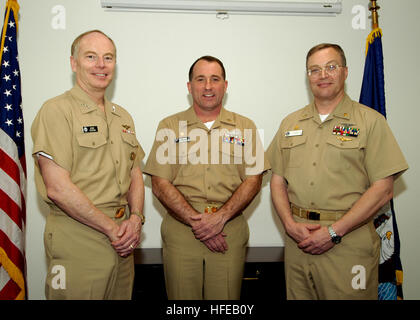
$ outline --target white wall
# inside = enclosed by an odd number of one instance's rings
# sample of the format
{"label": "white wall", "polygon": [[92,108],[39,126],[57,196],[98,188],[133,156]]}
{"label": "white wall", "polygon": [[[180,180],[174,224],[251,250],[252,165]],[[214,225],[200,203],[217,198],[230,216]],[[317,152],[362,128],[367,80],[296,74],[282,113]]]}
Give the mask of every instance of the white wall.
{"label": "white wall", "polygon": [[[226,107],[252,118],[259,128],[264,129],[264,140],[267,147],[284,116],[309,102],[310,97],[305,80],[305,56],[308,49],[319,42],[335,42],[341,44],[347,55],[349,68],[346,92],[357,101],[359,97],[364,61],[365,40],[370,30],[370,18],[362,25],[366,29],[354,29],[356,13],[351,12],[356,5],[362,5],[366,10],[369,0],[344,0],[342,13],[336,17],[232,16],[226,20],[217,19],[214,15],[123,12],[106,12],[100,6],[100,0],[21,0],[19,43],[28,169],[27,222],[27,242],[28,286],[30,299],[44,299],[45,256],[42,238],[47,209],[36,193],[33,177],[33,163],[30,155],[32,147],[30,128],[36,113],[44,101],[72,87],[72,75],[69,63],[70,44],[77,35],[87,30],[99,28],[115,40],[118,51],[116,81],[110,91],[111,100],[122,105],[133,115],[137,128],[137,136],[147,154],[150,150],[156,127],[160,119],[168,115],[185,109],[189,103],[186,84],[188,70],[192,62],[201,55],[209,54],[219,57],[225,64],[229,83]],[[396,182],[395,203],[402,245],[401,254],[404,270],[404,291],[406,299],[420,299],[419,251],[416,244],[420,215],[417,211],[420,183],[418,163],[420,159],[416,119],[420,119],[420,110],[416,103],[419,89],[417,56],[420,48],[418,37],[420,31],[415,14],[420,11],[420,2],[413,0],[401,1],[381,0],[380,24],[384,32],[383,44],[384,48],[387,109],[389,122],[410,165],[409,171]],[[251,231],[250,246],[277,246],[283,244],[280,224],[271,206],[267,174],[261,194],[246,213]],[[147,178],[145,211],[147,219],[143,234],[142,247],[160,247],[160,226],[162,209],[151,193],[150,180]],[[65,11],[65,29],[57,29],[57,13],[51,10],[59,4]],[[4,12],[3,0],[0,12]]]}

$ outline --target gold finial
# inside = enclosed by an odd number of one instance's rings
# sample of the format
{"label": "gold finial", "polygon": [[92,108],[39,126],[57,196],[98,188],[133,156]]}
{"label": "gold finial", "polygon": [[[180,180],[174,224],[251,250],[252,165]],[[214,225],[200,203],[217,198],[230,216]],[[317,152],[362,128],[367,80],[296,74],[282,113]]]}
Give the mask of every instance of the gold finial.
{"label": "gold finial", "polygon": [[374,29],[378,28],[378,14],[377,12],[380,8],[377,4],[375,0],[370,0],[370,2],[371,4],[369,9],[372,13],[372,29]]}

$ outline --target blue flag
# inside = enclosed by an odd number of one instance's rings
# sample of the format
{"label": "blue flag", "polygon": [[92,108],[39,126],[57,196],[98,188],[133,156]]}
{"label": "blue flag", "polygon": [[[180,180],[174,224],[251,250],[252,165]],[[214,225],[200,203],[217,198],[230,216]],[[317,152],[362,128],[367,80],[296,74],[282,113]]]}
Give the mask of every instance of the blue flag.
{"label": "blue flag", "polygon": [[[377,232],[381,238],[381,250],[379,268],[379,277],[378,300],[392,300],[403,299],[402,285],[403,279],[403,275],[402,266],[400,258],[400,243],[398,231],[394,209],[393,200],[390,200],[389,210],[379,216],[373,221]],[[366,56],[363,80],[359,102],[376,110],[386,117],[384,79],[384,71],[382,41],[382,29],[376,28],[368,35],[366,46]]]}

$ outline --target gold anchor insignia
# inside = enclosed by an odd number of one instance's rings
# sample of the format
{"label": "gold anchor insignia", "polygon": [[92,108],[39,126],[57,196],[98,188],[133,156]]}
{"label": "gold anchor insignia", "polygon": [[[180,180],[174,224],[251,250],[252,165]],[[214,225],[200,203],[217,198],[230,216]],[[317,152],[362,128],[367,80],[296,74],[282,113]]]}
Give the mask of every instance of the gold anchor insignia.
{"label": "gold anchor insignia", "polygon": [[121,126],[127,130],[131,127],[128,125],[124,125],[124,124]]}

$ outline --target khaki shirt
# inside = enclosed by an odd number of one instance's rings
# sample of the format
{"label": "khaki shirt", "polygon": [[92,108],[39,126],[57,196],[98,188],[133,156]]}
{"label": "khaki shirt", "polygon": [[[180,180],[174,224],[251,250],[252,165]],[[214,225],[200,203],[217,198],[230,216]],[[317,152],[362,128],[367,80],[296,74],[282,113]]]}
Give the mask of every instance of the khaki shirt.
{"label": "khaki shirt", "polygon": [[[79,86],[75,85],[71,90],[46,102],[39,111],[32,125],[31,132],[34,146],[32,152],[34,156],[39,152],[43,152],[53,157],[54,162],[69,172],[72,182],[98,207],[107,207],[127,205],[127,194],[131,181],[130,177],[131,169],[140,165],[145,153],[136,138],[133,120],[125,109],[105,99],[105,114],[97,106]],[[35,163],[35,180],[38,191],[46,202],[54,206],[53,202],[46,196],[46,189],[36,160]]]}
{"label": "khaki shirt", "polygon": [[[267,156],[271,164],[274,173],[285,178],[288,184],[289,201],[303,208],[325,210],[348,210],[375,181],[393,175],[399,175],[409,167],[391,131],[386,120],[381,114],[370,108],[353,101],[346,95],[332,113],[322,123],[313,101],[307,106],[289,115],[283,120],[277,133],[267,151]],[[335,135],[332,131],[338,131]]]}
{"label": "khaki shirt", "polygon": [[217,205],[221,205],[226,202],[237,188],[248,176],[260,174],[269,169],[269,164],[264,156],[264,150],[256,130],[255,124],[247,118],[222,108],[210,131],[196,115],[194,110],[191,106],[189,109],[171,116],[161,121],[158,127],[155,141],[145,167],[144,172],[150,175],[167,179],[182,193],[188,202],[205,203]]}

